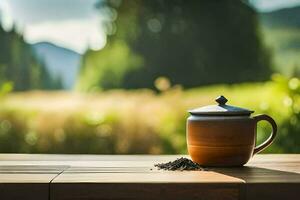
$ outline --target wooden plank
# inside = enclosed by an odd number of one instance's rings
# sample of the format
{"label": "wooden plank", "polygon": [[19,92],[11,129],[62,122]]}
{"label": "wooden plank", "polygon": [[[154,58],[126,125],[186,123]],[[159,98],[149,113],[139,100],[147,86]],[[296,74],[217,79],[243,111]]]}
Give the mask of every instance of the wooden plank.
{"label": "wooden plank", "polygon": [[247,186],[246,199],[249,200],[295,200],[300,198],[300,187],[299,183],[287,183],[287,182],[283,184],[281,183],[254,183],[256,184],[248,183]]}
{"label": "wooden plank", "polygon": [[[0,196],[5,195],[6,199],[31,199],[33,193],[37,199],[88,199],[120,199],[170,199],[172,195],[176,199],[290,199],[299,197],[300,179],[300,154],[281,155],[258,155],[251,159],[247,166],[242,168],[210,168],[205,172],[168,172],[156,170],[153,166],[156,163],[169,161],[182,156],[179,155],[165,156],[149,156],[137,155],[131,156],[125,155],[117,156],[107,155],[103,156],[91,155],[47,155],[9,154],[0,154]],[[49,182],[54,179],[50,186],[51,190],[49,194]],[[66,170],[61,175],[57,176],[62,170]]]}
{"label": "wooden plank", "polygon": [[159,161],[164,161],[181,157],[189,157],[186,155],[103,155],[83,154],[0,154],[0,161],[154,161],[152,160]]}
{"label": "wooden plank", "polygon": [[244,185],[246,198],[248,200],[278,199],[298,199],[300,195],[300,155],[260,155],[253,159],[246,167],[240,168],[222,168],[211,169],[211,170],[234,177],[244,180],[246,184]]}
{"label": "wooden plank", "polygon": [[[49,183],[34,183],[32,182],[30,183],[22,181],[25,183],[0,183],[0,199],[7,200],[48,200],[50,195],[49,190]],[[28,176],[27,179],[29,179]]]}
{"label": "wooden plank", "polygon": [[144,173],[138,172],[118,172],[120,173],[92,172],[93,173],[85,172],[75,173],[69,172],[65,172],[61,174],[52,181],[52,183],[219,183],[240,183],[244,182],[243,180],[214,172],[208,172],[204,171],[198,172],[194,171],[192,172],[155,172],[151,173],[143,172]]}
{"label": "wooden plank", "polygon": [[[46,172],[48,174],[57,174],[64,170],[65,169],[66,169],[70,166],[64,165],[26,165],[22,164],[16,165],[4,165],[4,164],[0,162],[0,174],[2,173],[11,174],[22,173],[31,174],[35,174],[42,173],[42,174]],[[1,181],[1,176],[0,179]]]}
{"label": "wooden plank", "polygon": [[[181,157],[189,157],[186,155],[102,155],[80,154],[79,155],[73,154],[0,154],[0,162],[3,161],[148,161],[154,161],[152,160],[159,161],[173,159]],[[250,163],[259,163],[274,162],[278,163],[285,162],[294,162],[292,161],[299,162],[300,160],[300,154],[258,154],[253,157],[250,161]]]}
{"label": "wooden plank", "polygon": [[216,173],[203,171],[193,172],[175,172],[159,171],[154,166],[155,163],[168,161],[179,156],[159,156],[148,158],[148,156],[135,156],[135,160],[128,156],[121,156],[115,161],[111,161],[103,159],[93,162],[83,163],[74,163],[62,174],[57,177],[51,184],[51,199],[117,199],[170,199],[171,197],[174,199],[239,199],[239,183],[243,181]]}
{"label": "wooden plank", "polygon": [[[150,159],[146,156],[141,157],[142,162],[137,161],[139,156],[133,158],[125,156],[118,156],[118,161],[112,162],[106,161],[110,159],[106,158],[96,159],[100,162],[94,162],[92,167],[86,167],[82,164],[76,163],[72,168],[72,166],[61,175],[54,180],[55,184],[52,185],[55,196],[60,196],[61,187],[68,188],[72,194],[72,198],[77,196],[89,197],[91,190],[87,194],[83,191],[75,191],[73,187],[85,188],[92,184],[94,189],[93,198],[101,197],[102,186],[110,183],[119,184],[125,181],[126,185],[129,185],[138,183],[146,185],[152,182],[152,185],[158,185],[166,187],[171,184],[190,184],[207,185],[209,181],[217,181],[210,177],[203,177],[196,179],[179,177],[175,178],[165,174],[169,173],[158,174],[158,181],[153,174],[144,176],[140,179],[135,175],[129,174],[136,171],[146,173],[157,160],[164,161],[174,159],[174,157],[164,156],[165,157],[158,156]],[[300,155],[259,155],[254,157],[247,167],[239,168],[227,168],[223,169],[219,168],[216,169],[210,168],[209,171],[216,172],[242,181],[235,185],[239,190],[237,197],[247,199],[258,199],[257,195],[261,195],[263,199],[275,199],[283,196],[280,189],[273,191],[273,188],[282,188],[285,193],[290,191],[288,196],[293,197],[300,196],[297,188],[300,181],[299,176],[299,171]],[[105,198],[113,197],[120,198],[115,194],[106,194]],[[205,188],[206,190],[214,193],[215,191]],[[194,183],[186,182],[186,180],[195,181]],[[168,180],[173,180],[173,182],[164,183]],[[134,188],[129,191],[136,192]],[[240,184],[244,181],[247,184]],[[130,184],[125,180],[130,180]],[[118,167],[112,168],[115,166],[124,166]],[[128,175],[121,174],[123,172]],[[81,194],[73,194],[78,192]]]}
{"label": "wooden plank", "polygon": [[153,160],[151,161],[99,161],[97,166],[90,167],[80,166],[72,166],[66,170],[52,181],[50,188],[51,192],[51,199],[55,200],[70,199],[172,199],[240,199],[239,184],[243,182],[242,180],[217,173],[208,171],[178,172],[173,172],[157,170],[153,165],[157,161]]}
{"label": "wooden plank", "polygon": [[250,161],[250,163],[259,163],[274,162],[279,163],[283,162],[300,161],[300,154],[256,154]]}
{"label": "wooden plank", "polygon": [[[183,155],[165,155],[161,156],[146,155],[148,156],[140,155],[76,155],[55,155],[33,154],[0,154],[0,165],[23,165],[27,164],[32,165],[49,165],[47,166],[56,165],[85,166],[97,166],[101,165],[109,167],[115,164],[119,164],[121,166],[132,166],[130,167],[139,166],[149,166],[149,164],[153,164],[159,162],[164,162],[175,159]],[[251,166],[264,167],[271,168],[279,170],[283,169],[284,170],[289,169],[295,172],[300,173],[300,168],[298,167],[300,162],[300,154],[262,154],[253,157],[247,166]],[[110,164],[112,161],[114,164]]]}
{"label": "wooden plank", "polygon": [[11,200],[15,199],[30,200],[35,200],[33,199],[42,200],[47,200],[49,197],[49,184],[52,179],[54,179],[57,174],[30,174],[26,173],[24,174],[16,173],[18,174],[12,173],[6,174],[1,172],[0,177],[0,199]]}
{"label": "wooden plank", "polygon": [[243,180],[247,183],[284,183],[300,183],[300,174],[298,173],[275,170],[265,168],[253,167],[245,167],[241,168],[211,168],[210,170],[226,175],[238,178]]}
{"label": "wooden plank", "polygon": [[130,184],[124,183],[75,183],[56,183],[51,185],[51,200],[91,200],[89,199],[98,200],[112,200],[117,199],[130,200],[138,200],[142,199],[147,200],[159,200],[164,199],[181,200],[185,199],[192,200],[233,200],[240,199],[239,188],[238,184],[222,184],[180,183],[173,184],[171,183],[158,183],[154,184],[146,183],[134,183]]}
{"label": "wooden plank", "polygon": [[42,200],[48,200],[50,195],[49,188],[49,183],[60,173],[64,170],[66,166],[51,166],[29,165],[21,165],[21,163],[18,165],[1,165],[1,161],[0,163],[0,199],[11,200],[15,199],[30,200],[35,200],[33,199]]}

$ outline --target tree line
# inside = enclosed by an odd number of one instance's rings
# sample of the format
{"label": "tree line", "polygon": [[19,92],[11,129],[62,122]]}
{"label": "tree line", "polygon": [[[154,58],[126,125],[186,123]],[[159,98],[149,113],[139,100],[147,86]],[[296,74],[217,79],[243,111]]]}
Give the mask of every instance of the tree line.
{"label": "tree line", "polygon": [[134,0],[126,1],[107,0],[99,2],[96,6],[101,14],[107,18],[104,25],[107,35],[107,45],[99,51],[88,50],[83,57],[78,89],[85,90],[120,88],[154,88],[154,82],[159,77],[166,77],[173,85],[179,84],[186,88],[209,84],[260,81],[268,79],[272,70],[269,51],[265,47],[261,40],[257,15],[254,10],[243,1],[239,0],[234,1],[230,0],[218,1],[219,0],[201,1],[166,0]]}
{"label": "tree line", "polygon": [[60,80],[53,79],[49,74],[43,61],[38,59],[30,45],[25,42],[22,34],[18,33],[14,27],[9,31],[5,31],[1,25],[0,26],[0,86],[6,83],[12,83],[14,91],[22,91],[36,89],[43,89],[47,90],[54,89],[60,89],[62,88]]}

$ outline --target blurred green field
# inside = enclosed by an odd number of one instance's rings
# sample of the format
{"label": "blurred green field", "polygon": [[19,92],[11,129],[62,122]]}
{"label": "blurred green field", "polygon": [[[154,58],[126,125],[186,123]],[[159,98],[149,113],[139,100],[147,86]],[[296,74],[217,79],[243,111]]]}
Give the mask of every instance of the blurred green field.
{"label": "blurred green field", "polygon": [[300,29],[297,27],[293,28],[289,27],[271,28],[266,27],[262,27],[262,32],[265,44],[270,50],[273,57],[273,62],[274,70],[288,76],[295,75],[297,74],[299,77],[300,69]]}
{"label": "blurred green field", "polygon": [[[65,92],[42,92],[38,91],[14,93],[9,93],[1,96],[0,109],[0,152],[45,153],[85,153],[108,154],[163,154],[186,153],[185,126],[188,109],[209,104],[214,104],[214,98],[221,94],[226,96],[231,104],[255,110],[254,115],[262,113],[270,114],[279,124],[279,135],[273,145],[264,152],[299,152],[300,114],[300,82],[298,78],[287,79],[275,74],[272,81],[261,83],[250,84],[218,85],[185,90],[179,87],[174,87],[164,92],[158,94],[150,90],[113,90],[105,92],[88,94]],[[260,123],[258,133],[258,143],[266,138],[270,128],[266,123]]]}

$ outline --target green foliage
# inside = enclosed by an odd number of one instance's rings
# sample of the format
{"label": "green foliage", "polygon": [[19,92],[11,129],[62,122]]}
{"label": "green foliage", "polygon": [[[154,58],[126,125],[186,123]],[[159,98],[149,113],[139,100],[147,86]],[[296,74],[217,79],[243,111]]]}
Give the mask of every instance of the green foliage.
{"label": "green foliage", "polygon": [[[193,87],[206,84],[219,83],[233,83],[247,81],[258,81],[267,79],[270,74],[270,61],[269,52],[265,49],[260,40],[260,35],[257,29],[257,17],[255,12],[241,1],[197,1],[163,0],[141,1],[137,0],[125,1],[108,1],[103,2],[99,7],[100,11],[109,19],[106,24],[106,29],[108,34],[107,47],[95,52],[87,52],[84,56],[79,87],[83,89],[93,87],[105,89],[116,88],[154,88],[154,81],[161,76],[168,78],[173,85],[179,84],[185,87]],[[126,49],[122,60],[119,51],[123,49],[114,43],[121,43]]]}
{"label": "green foliage", "polygon": [[299,57],[300,51],[300,28],[298,27],[293,28],[289,27],[280,27],[272,28],[265,26],[263,26],[262,30],[265,42],[268,46],[272,49],[273,53],[274,66],[275,70],[287,76],[300,76],[300,55]]}
{"label": "green foliage", "polygon": [[282,90],[286,91],[286,95],[283,102],[288,112],[288,117],[283,119],[280,128],[280,132],[274,145],[274,150],[275,148],[277,153],[282,153],[286,152],[293,153],[299,153],[300,151],[300,94],[300,79],[296,77],[293,77],[289,79],[279,75],[274,77],[274,81],[276,81],[279,88]]}
{"label": "green foliage", "polygon": [[296,6],[294,7],[287,8],[271,11],[273,12],[260,13],[259,15],[264,41],[267,46],[272,49],[273,61],[274,69],[278,72],[290,77],[293,76],[300,76],[300,56],[299,58],[300,50],[300,14],[299,16],[300,6]]}
{"label": "green foliage", "polygon": [[81,74],[77,88],[82,91],[94,91],[103,88],[107,89],[118,88],[122,86],[124,75],[129,70],[133,70],[142,64],[141,58],[131,52],[127,44],[122,41],[115,41],[115,42],[106,46],[103,51],[98,52],[96,51],[88,51],[84,57],[82,62],[85,67],[82,69]]}
{"label": "green foliage", "polygon": [[[149,90],[138,90],[134,91],[114,90],[86,95],[65,93],[28,93],[8,94],[2,101],[0,109],[0,152],[55,153],[88,153],[111,154],[164,154],[187,153],[186,148],[185,128],[188,109],[211,104],[216,96],[223,94],[229,99],[229,104],[245,107],[256,111],[253,115],[264,113],[273,117],[279,126],[278,134],[274,142],[265,152],[272,153],[300,153],[299,135],[300,129],[299,125],[300,95],[300,82],[298,78],[292,78],[288,79],[278,75],[273,75],[273,81],[261,83],[226,85],[218,85],[191,89],[184,91],[177,87],[165,91],[158,95]],[[270,125],[266,123],[258,123],[258,144],[267,138],[271,130]]]}
{"label": "green foliage", "polygon": [[33,89],[53,89],[61,88],[63,87],[50,77],[45,67],[45,65],[37,60],[29,44],[25,42],[22,36],[13,29],[9,32],[5,32],[1,26],[0,27],[0,66],[0,85],[5,84],[9,82],[13,83],[13,89],[16,91],[21,91]]}
{"label": "green foliage", "polygon": [[0,86],[0,97],[3,97],[4,96],[13,90],[13,83],[11,82],[6,82],[1,85]]}

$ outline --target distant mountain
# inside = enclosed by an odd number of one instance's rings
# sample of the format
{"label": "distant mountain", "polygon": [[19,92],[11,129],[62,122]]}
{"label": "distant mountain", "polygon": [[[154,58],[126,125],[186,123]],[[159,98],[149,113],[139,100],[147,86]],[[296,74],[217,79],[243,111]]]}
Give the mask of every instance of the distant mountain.
{"label": "distant mountain", "polygon": [[51,76],[55,79],[61,79],[64,89],[72,89],[74,85],[79,71],[81,55],[72,50],[61,47],[48,42],[41,42],[32,45],[33,48],[37,56],[40,61],[44,62]]}
{"label": "distant mountain", "polygon": [[261,13],[260,12],[259,17],[263,25],[265,25],[269,27],[281,27],[300,28],[300,6],[296,6],[298,7],[286,8],[270,12],[265,13]]}

